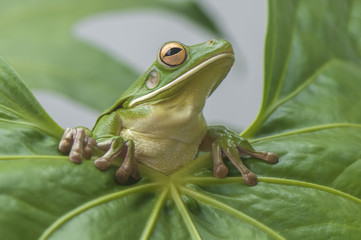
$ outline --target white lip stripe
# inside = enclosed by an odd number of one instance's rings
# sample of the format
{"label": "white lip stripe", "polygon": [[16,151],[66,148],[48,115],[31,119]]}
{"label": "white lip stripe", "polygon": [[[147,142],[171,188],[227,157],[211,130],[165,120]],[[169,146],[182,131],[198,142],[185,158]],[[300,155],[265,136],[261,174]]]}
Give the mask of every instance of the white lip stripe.
{"label": "white lip stripe", "polygon": [[232,57],[235,55],[232,53],[224,53],[215,56],[198,65],[182,75],[173,81],[159,89],[153,92],[147,94],[141,97],[137,98],[130,102],[129,107],[131,107],[137,103],[153,97],[164,91],[165,91],[171,88],[189,77],[211,63],[212,63],[222,58],[227,57]]}

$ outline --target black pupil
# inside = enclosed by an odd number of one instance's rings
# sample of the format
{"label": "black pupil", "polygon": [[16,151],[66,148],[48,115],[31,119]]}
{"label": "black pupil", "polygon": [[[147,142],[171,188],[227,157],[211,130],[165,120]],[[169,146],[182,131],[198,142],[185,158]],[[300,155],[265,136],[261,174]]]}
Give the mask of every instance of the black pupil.
{"label": "black pupil", "polygon": [[166,52],[165,56],[171,56],[176,54],[180,52],[181,51],[183,50],[180,48],[175,47],[170,49]]}

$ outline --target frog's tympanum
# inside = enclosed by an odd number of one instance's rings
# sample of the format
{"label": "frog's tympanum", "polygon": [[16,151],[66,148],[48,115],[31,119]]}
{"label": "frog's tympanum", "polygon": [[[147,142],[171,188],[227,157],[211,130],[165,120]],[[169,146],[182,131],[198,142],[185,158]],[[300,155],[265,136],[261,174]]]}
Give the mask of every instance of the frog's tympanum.
{"label": "frog's tympanum", "polygon": [[214,167],[213,172],[215,177],[221,178],[226,177],[228,170],[222,159],[225,155],[242,175],[246,184],[254,186],[257,182],[257,177],[242,162],[240,157],[249,156],[261,159],[271,163],[278,162],[278,156],[270,152],[261,152],[254,150],[247,140],[243,139],[236,133],[222,126],[207,126],[202,111],[206,100],[213,92],[227,75],[234,61],[234,54],[231,44],[224,40],[211,40],[201,44],[190,46],[177,42],[167,42],[160,49],[155,61],[146,72],[137,79],[134,83],[120,98],[116,103],[101,114],[92,130],[81,127],[66,129],[59,145],[59,150],[65,154],[69,154],[70,162],[81,163],[83,157],[89,159],[96,148],[104,153],[93,162],[99,170],[106,170],[114,160],[124,159],[116,173],[116,180],[123,185],[130,177],[137,179],[141,178],[138,168],[138,164],[143,164],[156,170],[166,175],[170,175],[191,161],[195,159],[200,151],[210,151],[213,159]]}

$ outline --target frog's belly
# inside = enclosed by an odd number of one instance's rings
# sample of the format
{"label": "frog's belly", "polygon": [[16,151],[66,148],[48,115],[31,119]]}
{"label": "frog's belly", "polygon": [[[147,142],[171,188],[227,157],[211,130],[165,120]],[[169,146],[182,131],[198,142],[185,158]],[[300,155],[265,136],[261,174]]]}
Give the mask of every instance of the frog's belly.
{"label": "frog's belly", "polygon": [[174,172],[195,158],[198,152],[199,145],[195,144],[190,144],[184,143],[179,141],[166,138],[150,136],[145,134],[140,133],[127,129],[120,131],[120,136],[124,137],[124,139],[132,139],[135,145],[135,160],[156,170],[168,175]]}

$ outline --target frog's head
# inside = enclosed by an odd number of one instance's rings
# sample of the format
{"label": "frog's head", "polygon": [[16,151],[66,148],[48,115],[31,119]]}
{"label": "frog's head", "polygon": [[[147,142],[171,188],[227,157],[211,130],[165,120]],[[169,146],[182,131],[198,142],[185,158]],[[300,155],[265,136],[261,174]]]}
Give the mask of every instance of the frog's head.
{"label": "frog's head", "polygon": [[126,100],[122,105],[125,108],[132,108],[139,105],[145,104],[152,105],[166,102],[174,105],[178,104],[185,105],[187,104],[202,110],[206,100],[222,81],[228,73],[234,61],[234,54],[231,44],[225,40],[211,40],[201,44],[191,46],[187,46],[178,42],[166,42],[160,49],[158,53],[157,59],[147,71],[141,76],[137,80],[134,84],[131,91],[125,94]]}

